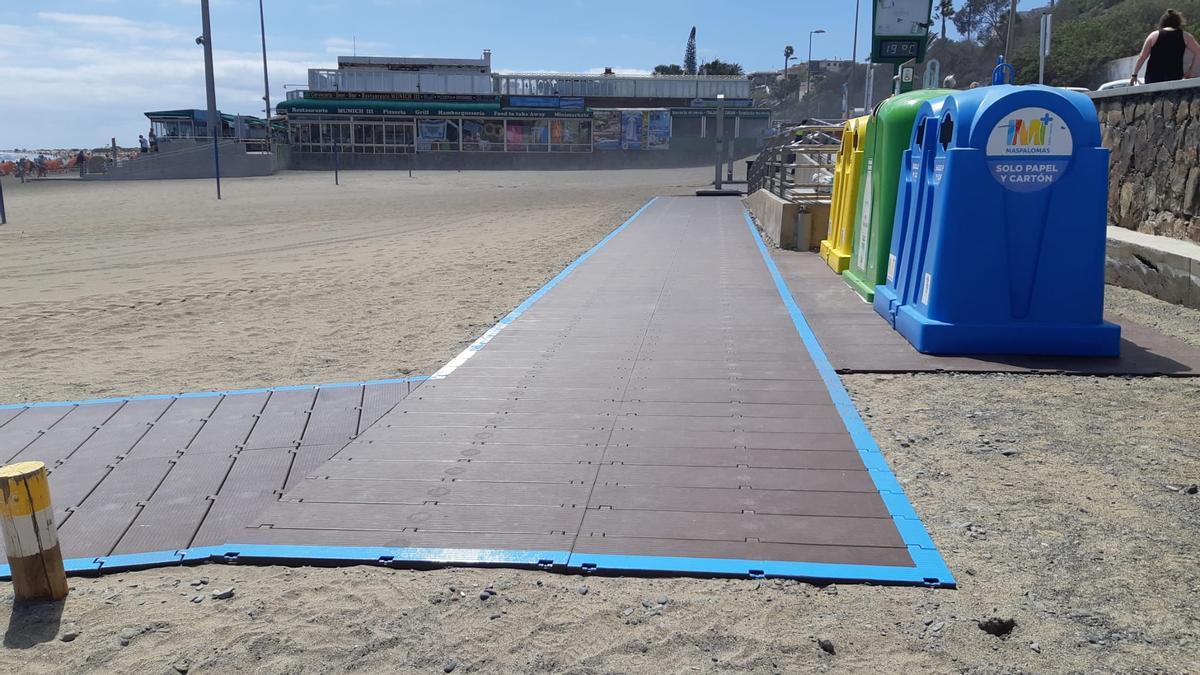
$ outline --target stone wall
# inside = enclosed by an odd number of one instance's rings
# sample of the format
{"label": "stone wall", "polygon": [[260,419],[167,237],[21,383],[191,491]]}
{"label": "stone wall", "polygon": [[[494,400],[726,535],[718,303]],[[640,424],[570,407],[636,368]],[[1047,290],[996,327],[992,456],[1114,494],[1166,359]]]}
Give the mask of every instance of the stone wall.
{"label": "stone wall", "polygon": [[1141,232],[1200,242],[1200,78],[1178,82],[1154,84],[1091,94],[1100,118],[1104,145],[1111,150],[1109,190],[1109,224]]}

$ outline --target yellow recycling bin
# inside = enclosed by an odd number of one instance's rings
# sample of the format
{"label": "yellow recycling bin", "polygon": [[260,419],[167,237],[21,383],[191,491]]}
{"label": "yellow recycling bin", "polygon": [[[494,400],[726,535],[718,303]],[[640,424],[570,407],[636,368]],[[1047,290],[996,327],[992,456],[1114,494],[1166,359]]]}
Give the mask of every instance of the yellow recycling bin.
{"label": "yellow recycling bin", "polygon": [[870,115],[847,120],[841,138],[841,146],[836,160],[829,233],[829,238],[820,242],[820,255],[835,272],[840,274],[848,268],[852,252],[852,231],[862,174],[864,150]]}

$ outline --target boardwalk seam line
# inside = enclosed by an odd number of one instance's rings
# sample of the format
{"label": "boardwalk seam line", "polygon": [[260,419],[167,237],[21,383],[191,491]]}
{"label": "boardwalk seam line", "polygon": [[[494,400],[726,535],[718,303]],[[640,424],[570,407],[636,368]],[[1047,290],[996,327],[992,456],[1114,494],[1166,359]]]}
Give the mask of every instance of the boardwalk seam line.
{"label": "boardwalk seam line", "polygon": [[502,318],[479,338],[427,379],[434,380],[444,379],[473,356],[509,325],[526,311],[542,297],[567,277],[579,266],[624,230],[645,211],[658,200],[655,196],[643,205],[623,223],[582,254],[543,286],[527,298],[507,315]]}

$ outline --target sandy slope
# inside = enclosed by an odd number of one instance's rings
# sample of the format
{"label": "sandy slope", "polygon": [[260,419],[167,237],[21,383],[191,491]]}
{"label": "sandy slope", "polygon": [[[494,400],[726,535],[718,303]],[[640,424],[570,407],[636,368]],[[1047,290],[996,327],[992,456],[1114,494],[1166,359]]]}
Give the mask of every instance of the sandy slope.
{"label": "sandy slope", "polygon": [[0,233],[0,402],[327,382],[431,372],[655,194],[686,193],[707,176],[703,170],[592,172],[419,172],[411,180],[402,172],[345,173],[340,188],[322,173],[289,173],[267,178],[226,180],[223,201],[215,201],[212,181],[118,182],[44,181],[22,185],[5,181],[10,223]]}

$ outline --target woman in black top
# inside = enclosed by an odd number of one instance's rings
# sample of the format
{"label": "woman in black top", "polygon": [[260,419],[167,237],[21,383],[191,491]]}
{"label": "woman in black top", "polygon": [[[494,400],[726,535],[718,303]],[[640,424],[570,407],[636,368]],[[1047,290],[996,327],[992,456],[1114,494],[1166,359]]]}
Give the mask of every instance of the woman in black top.
{"label": "woman in black top", "polygon": [[1146,39],[1131,76],[1131,84],[1137,84],[1137,74],[1147,59],[1145,84],[1184,79],[1184,56],[1187,51],[1191,51],[1193,55],[1188,77],[1194,76],[1197,64],[1200,60],[1200,43],[1190,34],[1182,30],[1184,22],[1181,12],[1169,8],[1160,20],[1159,29],[1149,34]]}

